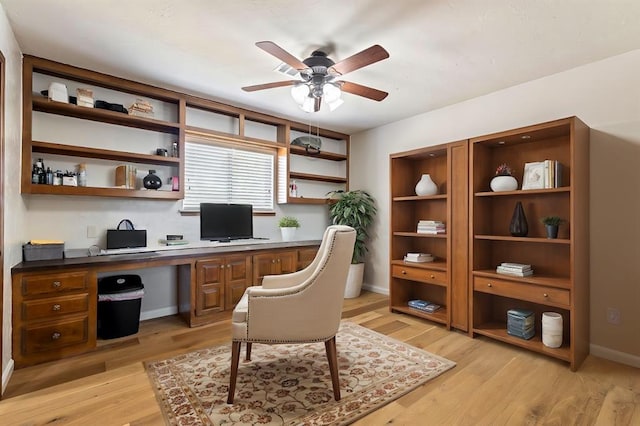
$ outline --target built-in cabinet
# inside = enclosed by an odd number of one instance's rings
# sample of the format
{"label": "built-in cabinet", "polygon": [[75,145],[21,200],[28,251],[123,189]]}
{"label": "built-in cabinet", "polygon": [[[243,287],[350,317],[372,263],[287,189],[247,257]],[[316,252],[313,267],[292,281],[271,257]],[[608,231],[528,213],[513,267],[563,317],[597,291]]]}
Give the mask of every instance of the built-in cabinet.
{"label": "built-in cabinet", "polygon": [[[572,370],[576,370],[589,352],[589,128],[576,117],[559,120],[474,138],[467,141],[429,147],[390,156],[391,195],[390,254],[390,310],[423,318],[468,332],[472,336],[481,335],[547,355],[568,362]],[[559,186],[522,190],[525,164],[553,160],[561,164]],[[535,336],[528,340],[507,333],[507,312],[510,308],[532,311],[535,318]],[[548,311],[560,313],[563,318],[563,342],[560,348],[547,347],[542,341],[542,313]],[[498,166],[509,165],[518,183],[517,189],[497,192],[491,191],[490,184]],[[510,225],[517,202],[522,204],[528,226],[527,236],[511,236]],[[496,273],[496,267],[504,262],[532,265],[533,275],[523,277]],[[446,233],[435,235],[416,233],[418,220],[438,220],[446,223]],[[437,195],[415,196],[415,187],[422,174],[429,174],[438,187]],[[558,238],[548,238],[541,220],[543,216],[558,216],[563,219]],[[427,314],[406,305],[411,299],[422,299],[442,305],[439,311]],[[402,259],[407,252],[432,253],[436,259],[429,263],[409,263]]]}
{"label": "built-in cabinet", "polygon": [[[21,192],[29,194],[78,195],[178,200],[184,197],[184,149],[185,139],[202,137],[224,143],[236,143],[272,149],[277,153],[277,203],[326,204],[328,191],[348,189],[349,135],[291,121],[197,97],[159,88],[48,60],[27,55],[23,59],[23,130]],[[139,102],[153,108],[153,114],[121,112],[49,100],[43,93],[51,83],[65,84],[69,96],[75,97],[78,88],[90,90],[94,101],[104,101],[105,105],[130,107]],[[47,166],[64,171],[75,171],[81,163],[86,165],[87,186],[38,184],[32,182],[32,166],[40,157]],[[304,135],[322,138],[322,149],[317,153],[289,143],[296,138]],[[154,170],[164,183],[160,190],[147,190],[142,187],[142,179],[150,170]],[[125,185],[115,177],[117,166],[124,166],[137,171],[133,179]],[[290,186],[295,180],[298,190],[293,194]],[[173,190],[173,178],[178,180],[178,190]]]}
{"label": "built-in cabinet", "polygon": [[232,309],[239,300],[247,287],[251,285],[252,269],[251,256],[240,254],[232,256],[223,256],[196,261],[196,270],[197,277],[196,286],[196,315],[200,316],[225,310]]}
{"label": "built-in cabinet", "polygon": [[96,276],[86,269],[73,269],[68,271],[43,274],[39,273],[26,273],[21,275],[14,281],[13,294],[14,301],[13,310],[13,357],[19,367],[26,358],[33,364],[50,360],[53,353],[58,357],[68,356],[84,352],[96,346],[96,286],[90,284]]}
{"label": "built-in cabinet", "polygon": [[253,281],[254,285],[261,285],[263,277],[267,275],[277,275],[294,272],[298,269],[298,252],[294,250],[284,250],[286,251],[268,252],[253,255]]}
{"label": "built-in cabinet", "polygon": [[[252,285],[259,285],[263,276],[293,272],[299,269],[318,251],[317,242],[309,243],[298,242],[293,244],[283,243],[273,243],[282,247],[262,248],[258,245],[220,254],[212,253],[210,249],[165,251],[145,258],[143,252],[134,260],[112,256],[102,256],[79,259],[27,262],[23,262],[12,269],[13,303],[13,358],[17,368],[62,358],[93,350],[97,344],[97,277],[99,273],[117,274],[129,269],[156,267],[177,267],[178,283],[178,309],[189,326],[198,326],[225,319],[241,298],[246,288]],[[153,292],[153,283],[145,286],[145,292]]]}
{"label": "built-in cabinet", "polygon": [[[467,235],[466,226],[468,214],[467,205],[467,191],[468,145],[466,140],[390,155],[391,192],[390,261],[390,311],[410,314],[444,324],[447,328],[454,327],[466,331],[468,327],[467,282]],[[437,186],[437,193],[433,195],[416,195],[416,185],[426,173]],[[445,224],[445,233],[418,233],[418,221],[438,221]],[[441,305],[439,309],[431,314],[409,307],[408,302],[417,299]],[[434,261],[423,263],[408,262],[403,259],[409,253],[420,253],[433,255]]]}

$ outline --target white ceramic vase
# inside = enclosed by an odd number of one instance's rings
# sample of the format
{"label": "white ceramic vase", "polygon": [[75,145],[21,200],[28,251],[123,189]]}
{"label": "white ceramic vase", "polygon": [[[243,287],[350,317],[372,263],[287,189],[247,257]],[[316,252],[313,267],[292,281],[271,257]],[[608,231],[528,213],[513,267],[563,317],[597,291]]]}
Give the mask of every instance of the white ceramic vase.
{"label": "white ceramic vase", "polygon": [[552,348],[558,348],[562,345],[563,335],[563,318],[561,314],[554,312],[544,312],[542,315],[542,341],[545,346]]}
{"label": "white ceramic vase", "polygon": [[295,236],[297,228],[295,227],[281,227],[280,230],[281,228],[282,241],[293,241],[295,238]]}
{"label": "white ceramic vase", "polygon": [[506,175],[500,175],[496,176],[491,180],[490,185],[492,191],[495,192],[512,191],[518,189],[518,183],[516,179],[512,176]]}
{"label": "white ceramic vase", "polygon": [[419,182],[416,184],[415,191],[418,196],[434,195],[438,193],[438,188],[431,178],[429,174],[423,174]]}

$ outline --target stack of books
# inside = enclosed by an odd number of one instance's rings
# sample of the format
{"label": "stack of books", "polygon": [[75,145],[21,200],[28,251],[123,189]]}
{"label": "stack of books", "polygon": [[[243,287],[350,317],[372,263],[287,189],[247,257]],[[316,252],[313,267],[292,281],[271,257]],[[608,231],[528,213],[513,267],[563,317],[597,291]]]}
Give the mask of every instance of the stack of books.
{"label": "stack of books", "polygon": [[535,334],[535,317],[533,312],[531,311],[519,309],[511,309],[507,311],[507,334],[528,340],[532,338]]}
{"label": "stack of books", "polygon": [[555,160],[544,160],[544,161],[525,163],[522,189],[534,189],[557,188],[563,186],[562,177],[563,167],[561,163]]}
{"label": "stack of books", "polygon": [[417,227],[417,233],[428,234],[442,234],[446,233],[445,223],[435,220],[419,220]]}
{"label": "stack of books", "polygon": [[137,168],[133,166],[129,165],[121,165],[116,167],[115,174],[115,186],[120,187],[132,189],[136,189],[137,177]]}
{"label": "stack of books", "polygon": [[496,267],[496,273],[501,274],[515,276],[520,277],[524,277],[533,275],[533,270],[531,266],[532,265],[517,263],[504,262]]}
{"label": "stack of books", "polygon": [[411,300],[408,302],[408,306],[414,309],[429,313],[432,313],[438,310],[441,306],[437,304],[419,299]]}
{"label": "stack of books", "polygon": [[421,263],[432,262],[434,261],[434,257],[430,254],[424,253],[407,253],[404,257],[404,261],[407,262],[414,262]]}

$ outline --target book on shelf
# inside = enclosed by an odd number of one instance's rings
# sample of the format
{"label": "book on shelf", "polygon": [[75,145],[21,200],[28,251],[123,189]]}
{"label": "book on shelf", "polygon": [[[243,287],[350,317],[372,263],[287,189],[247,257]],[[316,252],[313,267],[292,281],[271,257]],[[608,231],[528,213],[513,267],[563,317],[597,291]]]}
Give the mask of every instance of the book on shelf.
{"label": "book on shelf", "polygon": [[413,262],[420,263],[433,262],[435,258],[430,254],[424,253],[407,253],[404,257],[404,261],[407,262]]}
{"label": "book on shelf", "polygon": [[441,305],[427,301],[418,299],[408,301],[408,306],[415,309],[429,313],[432,313],[436,311],[441,308]]}
{"label": "book on shelf", "polygon": [[531,269],[531,265],[530,264],[526,264],[509,262],[502,262],[500,265],[500,266],[512,268],[525,269]]}
{"label": "book on shelf", "polygon": [[509,269],[499,266],[496,269],[496,273],[501,274],[520,277],[525,277],[533,275],[533,270],[526,270],[520,271],[513,269]]}
{"label": "book on shelf", "polygon": [[555,160],[544,160],[542,161],[525,163],[522,187],[523,190],[532,189],[541,189],[556,188],[562,186],[562,164]]}
{"label": "book on shelf", "polygon": [[420,220],[417,225],[416,233],[433,234],[442,234],[446,233],[446,228],[445,224],[441,221],[433,220]]}

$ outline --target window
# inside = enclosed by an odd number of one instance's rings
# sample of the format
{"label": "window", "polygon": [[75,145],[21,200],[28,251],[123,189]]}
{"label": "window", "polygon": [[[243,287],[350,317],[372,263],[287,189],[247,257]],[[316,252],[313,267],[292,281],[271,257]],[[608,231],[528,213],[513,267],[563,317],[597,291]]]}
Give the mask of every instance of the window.
{"label": "window", "polygon": [[255,212],[272,212],[274,208],[274,173],[275,151],[257,148],[249,149],[228,145],[210,140],[191,139],[185,142],[185,194],[183,202],[183,211],[199,211],[200,203],[204,202],[219,203],[252,204]]}

